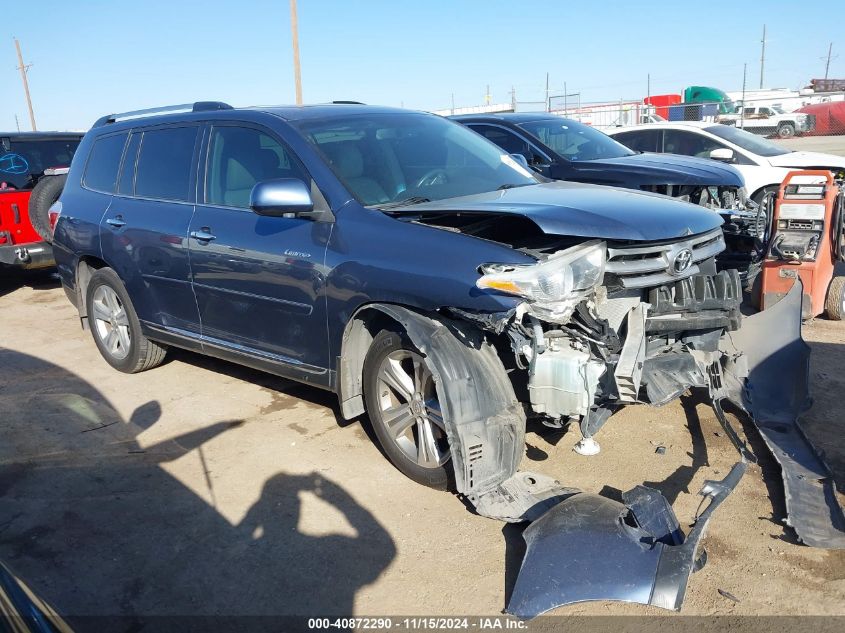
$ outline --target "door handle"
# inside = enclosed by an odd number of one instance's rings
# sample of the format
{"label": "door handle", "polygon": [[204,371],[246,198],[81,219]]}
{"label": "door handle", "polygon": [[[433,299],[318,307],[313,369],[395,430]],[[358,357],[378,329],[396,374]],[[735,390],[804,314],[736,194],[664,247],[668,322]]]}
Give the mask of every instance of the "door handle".
{"label": "door handle", "polygon": [[119,228],[124,227],[126,223],[123,219],[123,215],[118,215],[113,218],[108,218],[106,221],[107,224],[115,228]]}
{"label": "door handle", "polygon": [[191,231],[189,236],[200,242],[208,242],[217,239],[215,235],[211,233],[209,227],[203,227],[197,231]]}

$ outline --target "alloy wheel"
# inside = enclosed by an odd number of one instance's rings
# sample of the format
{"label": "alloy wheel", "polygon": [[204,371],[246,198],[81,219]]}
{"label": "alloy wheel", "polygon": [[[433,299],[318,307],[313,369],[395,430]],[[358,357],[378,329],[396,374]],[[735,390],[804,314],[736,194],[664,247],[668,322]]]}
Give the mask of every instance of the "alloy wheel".
{"label": "alloy wheel", "polygon": [[131,340],[127,313],[117,293],[109,286],[101,285],[93,292],[91,312],[95,329],[98,337],[108,354],[116,360],[123,360],[130,354]]}
{"label": "alloy wheel", "polygon": [[390,438],[407,457],[418,465],[425,468],[437,468],[446,463],[450,457],[447,435],[439,402],[436,395],[434,380],[420,355],[409,350],[400,349],[392,352],[383,360],[378,372],[377,389],[382,422]]}

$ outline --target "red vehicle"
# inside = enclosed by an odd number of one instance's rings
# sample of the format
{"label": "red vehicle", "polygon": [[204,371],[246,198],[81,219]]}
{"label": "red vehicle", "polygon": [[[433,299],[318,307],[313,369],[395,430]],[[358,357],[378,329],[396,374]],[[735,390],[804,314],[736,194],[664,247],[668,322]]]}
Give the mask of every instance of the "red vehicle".
{"label": "red vehicle", "polygon": [[52,229],[48,214],[49,208],[58,198],[64,184],[64,173],[68,167],[81,139],[83,134],[67,133],[0,133],[0,269],[10,266],[23,269],[45,268],[54,265],[52,249]]}

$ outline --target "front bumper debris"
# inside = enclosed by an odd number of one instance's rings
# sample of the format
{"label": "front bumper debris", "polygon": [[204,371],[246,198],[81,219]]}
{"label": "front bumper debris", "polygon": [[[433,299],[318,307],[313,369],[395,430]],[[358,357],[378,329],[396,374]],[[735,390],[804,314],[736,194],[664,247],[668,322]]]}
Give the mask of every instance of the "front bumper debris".
{"label": "front bumper debris", "polygon": [[528,548],[506,612],[524,618],[531,618],[563,605],[592,600],[615,600],[638,603],[679,610],[684,597],[689,576],[704,563],[707,556],[698,554],[700,543],[712,514],[734,489],[745,472],[746,464],[738,461],[723,480],[706,481],[699,494],[710,502],[697,517],[691,531],[685,538],[670,505],[660,492],[640,485],[623,495],[625,504],[594,494],[582,493],[570,496],[532,523],[524,533]]}
{"label": "front bumper debris", "polygon": [[792,527],[801,541],[809,546],[831,549],[845,549],[845,515],[837,500],[834,480],[829,469],[802,430],[797,417],[810,407],[808,380],[810,348],[801,337],[801,309],[803,288],[799,278],[783,300],[766,310],[745,319],[742,329],[731,334],[730,339],[746,365],[740,372],[748,374],[744,385],[735,377],[730,400],[747,411],[771,452],[781,466],[784,483],[788,525]]}
{"label": "front bumper debris", "polygon": [[[690,574],[706,562],[700,544],[711,516],[737,485],[754,456],[728,422],[720,406],[727,398],[746,410],[783,469],[789,523],[805,544],[830,548],[845,547],[845,518],[836,498],[831,474],[802,432],[796,418],[808,407],[809,348],[800,337],[802,287],[797,286],[774,308],[740,321],[738,307],[741,294],[737,273],[722,272],[714,275],[701,274],[651,293],[648,304],[634,297],[595,303],[598,318],[577,308],[571,322],[551,325],[545,332],[534,317],[527,327],[511,327],[517,313],[494,314],[486,321],[453,311],[456,320],[421,315],[397,306],[379,307],[402,324],[417,348],[431,358],[438,397],[447,420],[457,490],[484,516],[508,522],[530,522],[524,534],[528,547],[507,611],[528,619],[561,605],[590,600],[620,600],[680,610]],[[640,486],[623,495],[623,503],[563,486],[553,478],[518,470],[524,447],[525,415],[500,357],[483,330],[508,336],[515,354],[530,352],[529,405],[549,416],[581,416],[581,434],[591,438],[614,408],[627,401],[661,405],[690,388],[708,389],[717,417],[742,458],[722,481],[707,480],[700,493],[709,502],[685,537],[670,505],[659,491]],[[590,364],[604,358],[609,371],[589,373]],[[592,406],[576,398],[583,391],[595,395]],[[672,332],[669,323],[705,328]],[[615,334],[627,317],[624,344]]]}

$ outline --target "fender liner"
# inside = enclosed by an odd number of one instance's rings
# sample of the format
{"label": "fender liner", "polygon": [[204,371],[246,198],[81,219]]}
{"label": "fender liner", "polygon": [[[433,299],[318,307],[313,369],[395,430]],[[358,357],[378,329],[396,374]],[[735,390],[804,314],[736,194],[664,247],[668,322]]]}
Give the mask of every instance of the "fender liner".
{"label": "fender liner", "polygon": [[390,304],[371,304],[369,308],[378,310],[400,323],[413,344],[431,361],[429,368],[432,373],[447,430],[458,492],[473,496],[496,487],[515,473],[523,455],[526,418],[522,406],[518,401],[509,378],[495,348],[485,338],[480,330],[469,324],[421,314],[404,307]]}

